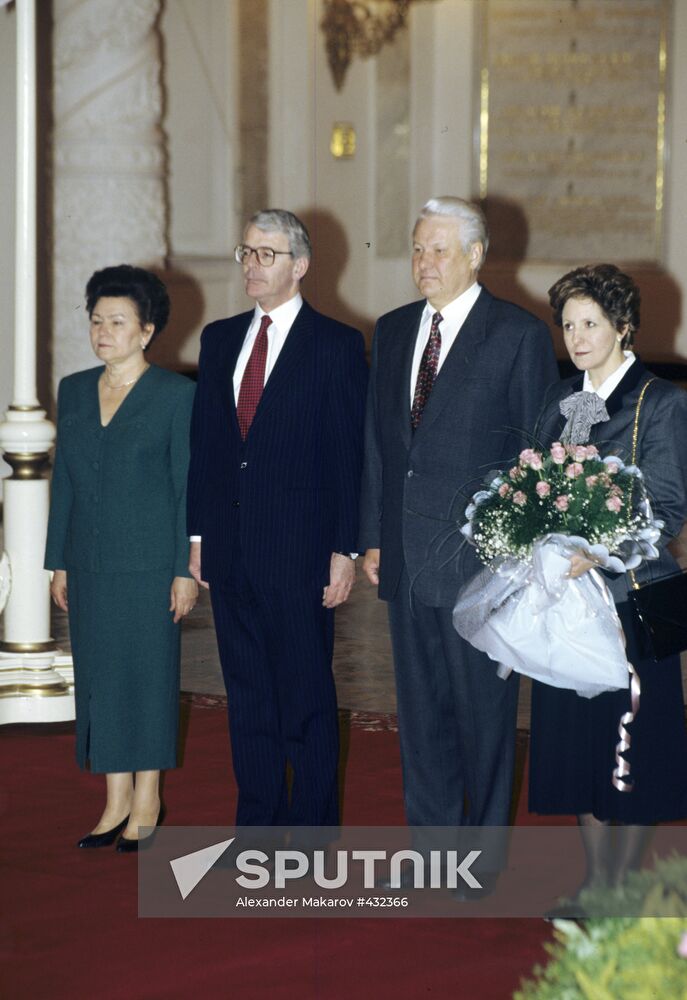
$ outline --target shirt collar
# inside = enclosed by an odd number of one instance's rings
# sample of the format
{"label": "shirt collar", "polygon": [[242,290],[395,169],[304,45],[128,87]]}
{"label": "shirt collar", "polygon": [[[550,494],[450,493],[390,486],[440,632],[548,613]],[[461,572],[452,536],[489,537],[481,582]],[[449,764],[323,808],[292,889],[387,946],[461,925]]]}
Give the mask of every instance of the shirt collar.
{"label": "shirt collar", "polygon": [[[459,322],[465,318],[477,299],[481,290],[481,286],[478,282],[474,282],[471,286],[440,310],[443,321],[452,324],[455,322]],[[424,317],[432,317],[437,310],[427,301],[425,306]]]}
{"label": "shirt collar", "polygon": [[[303,304],[303,299],[299,291],[294,297],[273,309],[269,314],[272,322],[278,330],[289,330],[295,320],[297,315]],[[263,315],[266,315],[265,311],[256,303],[254,318],[255,322],[259,322]]]}
{"label": "shirt collar", "polygon": [[607,400],[611,394],[619,384],[628,370],[635,361],[636,357],[632,351],[624,351],[625,360],[612,374],[607,377],[598,389],[594,389],[590,377],[589,372],[584,372],[583,391],[594,392],[603,400]]}

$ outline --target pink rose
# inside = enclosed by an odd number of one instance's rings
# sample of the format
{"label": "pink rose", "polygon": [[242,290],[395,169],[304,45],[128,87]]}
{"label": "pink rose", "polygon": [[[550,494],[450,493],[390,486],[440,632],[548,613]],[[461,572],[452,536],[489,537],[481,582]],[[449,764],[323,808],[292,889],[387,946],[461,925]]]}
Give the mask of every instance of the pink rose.
{"label": "pink rose", "polygon": [[609,474],[616,474],[619,470],[619,466],[614,462],[606,463],[606,469]]}
{"label": "pink rose", "polygon": [[561,465],[566,459],[567,455],[565,447],[559,442],[554,442],[550,450],[551,456],[554,462],[555,463]]}
{"label": "pink rose", "polygon": [[543,462],[541,454],[533,449],[525,449],[520,453],[519,457],[520,465],[527,466],[535,470],[540,470],[543,466]]}
{"label": "pink rose", "polygon": [[591,444],[586,446],[586,455],[587,459],[598,458],[599,454],[598,450],[595,445]]}
{"label": "pink rose", "polygon": [[598,482],[598,475],[590,475],[585,478],[586,485],[591,490]]}
{"label": "pink rose", "polygon": [[511,490],[511,486],[507,483],[503,482],[498,489],[498,493],[501,497],[505,497]]}
{"label": "pink rose", "polygon": [[521,475],[519,467],[512,467],[509,471],[509,475],[510,479],[515,480],[519,479]]}
{"label": "pink rose", "polygon": [[622,502],[619,497],[614,495],[607,500],[605,505],[608,510],[617,513],[621,510],[622,506]]}
{"label": "pink rose", "polygon": [[535,485],[536,492],[539,497],[543,498],[549,495],[551,488],[548,482],[540,481]]}
{"label": "pink rose", "polygon": [[556,498],[555,503],[555,507],[560,511],[567,511],[569,504],[569,497],[566,495],[561,495]]}
{"label": "pink rose", "polygon": [[682,935],[682,936],[677,946],[677,955],[682,958],[687,958],[687,930]]}
{"label": "pink rose", "polygon": [[582,464],[578,462],[571,462],[565,469],[565,475],[569,478],[573,479],[584,473],[584,469]]}
{"label": "pink rose", "polygon": [[519,506],[523,506],[527,502],[527,498],[524,492],[520,491],[516,491],[513,495],[512,499],[513,503]]}
{"label": "pink rose", "polygon": [[579,463],[584,462],[588,456],[586,447],[581,445],[577,445],[573,453],[574,460]]}

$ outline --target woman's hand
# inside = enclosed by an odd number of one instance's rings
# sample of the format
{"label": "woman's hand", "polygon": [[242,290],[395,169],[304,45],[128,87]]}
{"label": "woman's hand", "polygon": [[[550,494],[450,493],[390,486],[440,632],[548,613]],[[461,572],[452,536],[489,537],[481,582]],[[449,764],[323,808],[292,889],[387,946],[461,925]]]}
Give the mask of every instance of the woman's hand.
{"label": "woman's hand", "polygon": [[194,579],[179,576],[174,578],[171,588],[170,599],[171,597],[170,611],[174,612],[174,623],[177,623],[191,611],[196,603],[198,595],[198,587]]}
{"label": "woman's hand", "polygon": [[571,568],[569,574],[570,579],[575,579],[592,569],[598,566],[598,561],[596,560],[583,550],[579,550],[575,554],[570,557]]}
{"label": "woman's hand", "polygon": [[53,577],[50,586],[50,591],[52,599],[57,606],[65,612],[68,612],[67,572],[64,570],[54,570]]}

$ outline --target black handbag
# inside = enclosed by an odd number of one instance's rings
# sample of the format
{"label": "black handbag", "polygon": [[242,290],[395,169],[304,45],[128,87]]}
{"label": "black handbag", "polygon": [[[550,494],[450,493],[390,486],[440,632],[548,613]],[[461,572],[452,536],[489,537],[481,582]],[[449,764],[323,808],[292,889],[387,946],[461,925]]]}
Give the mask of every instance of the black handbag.
{"label": "black handbag", "polygon": [[[633,589],[627,594],[639,624],[644,655],[656,661],[687,649],[687,573],[680,572],[643,585],[637,583],[634,571],[629,572]],[[636,463],[639,415],[645,393],[652,379],[644,385],[637,404],[633,433],[632,466]]]}
{"label": "black handbag", "polygon": [[636,587],[628,595],[641,627],[643,651],[650,659],[658,660],[687,649],[687,574],[680,572],[645,585]]}

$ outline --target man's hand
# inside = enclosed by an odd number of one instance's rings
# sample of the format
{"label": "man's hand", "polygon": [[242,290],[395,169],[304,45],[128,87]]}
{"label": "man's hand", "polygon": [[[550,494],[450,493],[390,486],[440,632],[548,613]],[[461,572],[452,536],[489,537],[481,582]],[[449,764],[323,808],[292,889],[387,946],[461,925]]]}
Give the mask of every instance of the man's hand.
{"label": "man's hand", "polygon": [[64,570],[55,570],[50,587],[51,596],[55,604],[65,612],[68,612],[67,572]]}
{"label": "man's hand", "polygon": [[334,608],[346,601],[355,582],[356,576],[355,561],[348,556],[337,553],[332,553],[330,564],[330,581],[323,591],[323,607],[328,608]]}
{"label": "man's hand", "polygon": [[363,571],[372,585],[377,586],[379,585],[380,548],[371,548],[365,551],[363,562]]}
{"label": "man's hand", "polygon": [[197,584],[209,590],[209,584],[201,579],[201,542],[191,542],[190,547],[189,564],[188,568],[191,575]]}
{"label": "man's hand", "polygon": [[176,624],[192,610],[196,603],[198,595],[198,586],[195,580],[180,576],[174,578],[172,583],[170,595],[170,606],[169,610],[174,613],[174,623]]}

